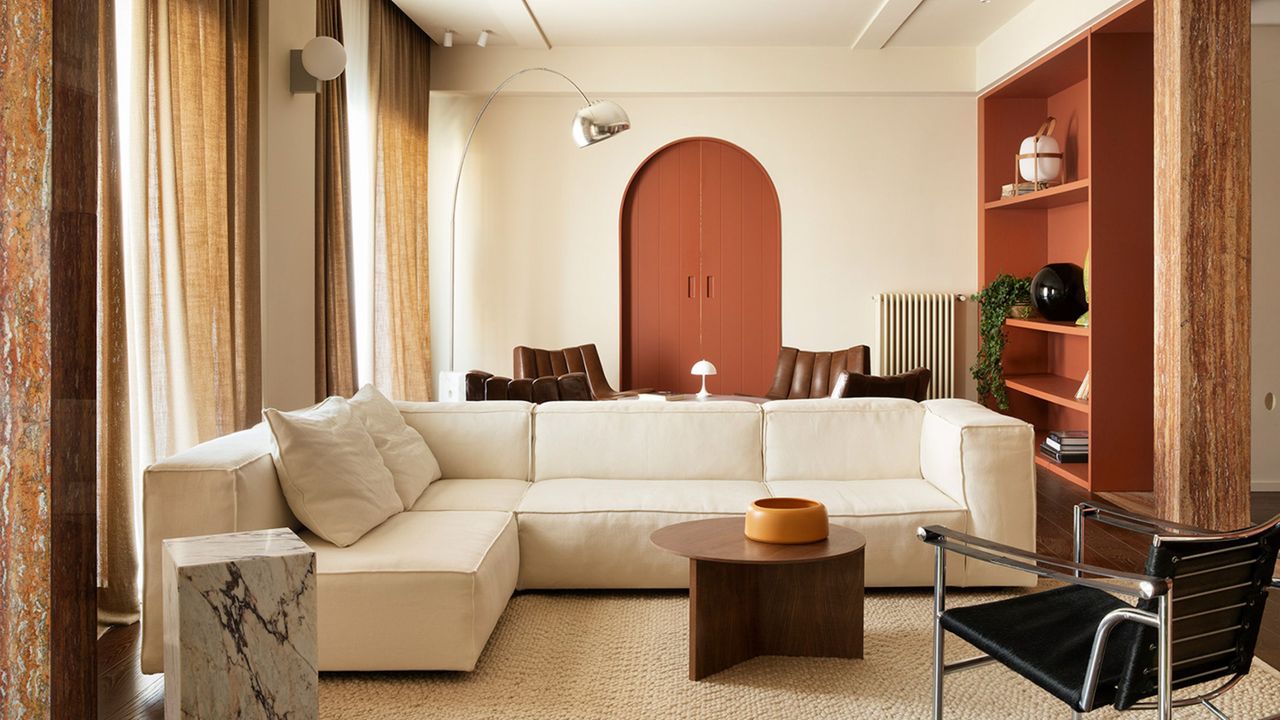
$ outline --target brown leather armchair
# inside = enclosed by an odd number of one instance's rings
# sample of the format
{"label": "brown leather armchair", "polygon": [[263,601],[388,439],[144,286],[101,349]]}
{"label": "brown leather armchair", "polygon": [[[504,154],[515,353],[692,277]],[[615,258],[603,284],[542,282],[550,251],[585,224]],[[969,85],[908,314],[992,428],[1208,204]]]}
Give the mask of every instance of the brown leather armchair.
{"label": "brown leather armchair", "polygon": [[465,374],[466,401],[503,400],[520,400],[540,404],[544,402],[567,400],[593,400],[584,373],[568,373],[558,376],[545,376],[534,379],[524,378],[511,379],[476,370]]}
{"label": "brown leather armchair", "polygon": [[773,385],[765,395],[769,400],[786,399],[826,398],[830,396],[840,372],[870,374],[870,348],[864,344],[843,350],[829,352],[809,351],[783,346],[779,352]]}
{"label": "brown leather armchair", "polygon": [[513,351],[514,378],[519,379],[534,379],[549,376],[559,376],[568,373],[581,373],[585,375],[592,399],[599,400],[611,400],[651,390],[647,388],[620,392],[612,388],[604,372],[596,346],[591,344],[555,350],[516,346]]}

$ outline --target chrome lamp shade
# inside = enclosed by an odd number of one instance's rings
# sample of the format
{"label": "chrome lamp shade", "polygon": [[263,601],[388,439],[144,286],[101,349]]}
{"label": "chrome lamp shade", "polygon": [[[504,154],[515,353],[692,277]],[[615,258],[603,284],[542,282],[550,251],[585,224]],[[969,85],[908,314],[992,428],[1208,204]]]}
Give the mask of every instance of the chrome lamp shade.
{"label": "chrome lamp shade", "polygon": [[596,100],[577,111],[573,120],[572,131],[574,142],[580,149],[614,136],[630,128],[630,121],[626,112],[615,102],[608,100]]}

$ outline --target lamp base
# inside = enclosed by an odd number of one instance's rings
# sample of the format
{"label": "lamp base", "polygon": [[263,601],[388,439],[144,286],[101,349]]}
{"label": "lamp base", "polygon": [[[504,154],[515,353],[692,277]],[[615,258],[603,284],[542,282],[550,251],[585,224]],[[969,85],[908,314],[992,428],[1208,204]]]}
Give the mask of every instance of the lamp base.
{"label": "lamp base", "polygon": [[466,400],[465,389],[465,372],[447,371],[439,372],[439,379],[436,389],[437,400],[441,402],[462,402]]}
{"label": "lamp base", "polygon": [[700,391],[697,393],[695,397],[700,400],[704,400],[711,396],[706,386],[706,376],[704,375],[700,377],[702,378]]}

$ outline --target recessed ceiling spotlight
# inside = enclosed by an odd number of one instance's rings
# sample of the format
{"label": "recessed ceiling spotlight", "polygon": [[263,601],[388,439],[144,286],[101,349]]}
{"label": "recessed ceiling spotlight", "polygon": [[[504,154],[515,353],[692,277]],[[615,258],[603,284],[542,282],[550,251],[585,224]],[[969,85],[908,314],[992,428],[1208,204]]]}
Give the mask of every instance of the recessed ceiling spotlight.
{"label": "recessed ceiling spotlight", "polygon": [[486,30],[482,30],[479,35],[477,42],[477,46],[483,48],[487,46],[488,40],[490,35],[490,31]]}
{"label": "recessed ceiling spotlight", "polygon": [[452,30],[446,30],[444,34],[443,43],[443,47],[448,48],[453,47],[454,34]]}

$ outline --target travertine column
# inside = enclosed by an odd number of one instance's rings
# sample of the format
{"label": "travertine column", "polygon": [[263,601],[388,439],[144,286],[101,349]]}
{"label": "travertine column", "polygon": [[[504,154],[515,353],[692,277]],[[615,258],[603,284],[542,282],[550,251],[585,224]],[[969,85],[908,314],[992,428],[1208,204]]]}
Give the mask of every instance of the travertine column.
{"label": "travertine column", "polygon": [[249,718],[305,720],[318,717],[315,555],[290,529],[276,529],[166,540],[164,544],[164,585],[165,705],[167,720]]}
{"label": "travertine column", "polygon": [[1154,52],[1155,56],[1155,392],[1154,485],[1158,513],[1168,519],[1219,530],[1241,527],[1249,522],[1250,464],[1250,52],[1250,5],[1243,0],[1155,0]]}

